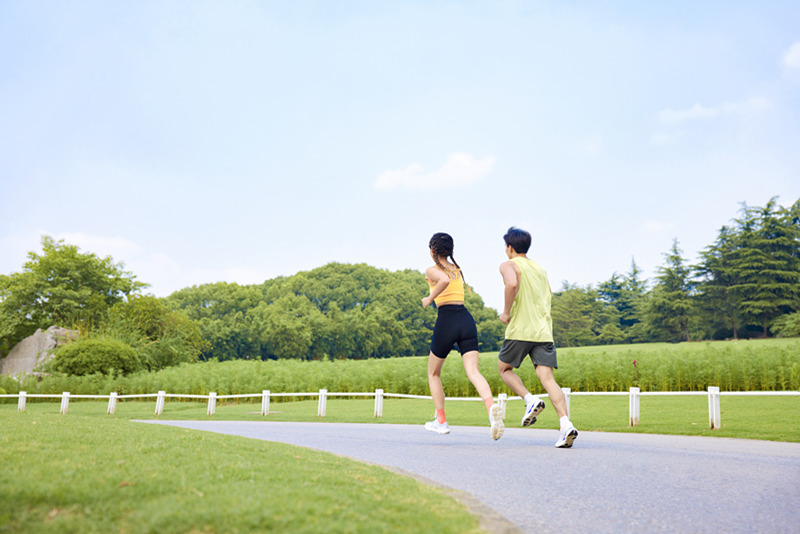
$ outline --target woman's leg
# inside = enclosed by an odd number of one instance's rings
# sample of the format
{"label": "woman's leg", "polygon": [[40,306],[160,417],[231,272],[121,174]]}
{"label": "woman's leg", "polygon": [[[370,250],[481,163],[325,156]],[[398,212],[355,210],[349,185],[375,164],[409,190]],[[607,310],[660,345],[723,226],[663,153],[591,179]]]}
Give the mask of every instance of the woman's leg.
{"label": "woman's leg", "polygon": [[430,351],[428,363],[428,381],[435,408],[437,412],[444,409],[444,403],[445,397],[441,380],[441,370],[445,360],[437,357]]}
{"label": "woman's leg", "polygon": [[487,381],[480,372],[479,367],[479,355],[478,351],[469,351],[462,356],[464,366],[467,376],[478,392],[485,404],[488,411],[491,437],[495,440],[500,439],[504,432],[504,426],[503,419],[505,416],[505,410],[501,408],[499,404],[495,404],[492,395],[491,389]]}
{"label": "woman's leg", "polygon": [[[462,357],[463,364],[468,378],[476,389],[479,395],[487,404],[487,408],[491,406],[493,399],[491,389],[485,377],[480,373],[479,366],[479,351],[471,351],[464,354]],[[488,403],[490,399],[492,402]]]}

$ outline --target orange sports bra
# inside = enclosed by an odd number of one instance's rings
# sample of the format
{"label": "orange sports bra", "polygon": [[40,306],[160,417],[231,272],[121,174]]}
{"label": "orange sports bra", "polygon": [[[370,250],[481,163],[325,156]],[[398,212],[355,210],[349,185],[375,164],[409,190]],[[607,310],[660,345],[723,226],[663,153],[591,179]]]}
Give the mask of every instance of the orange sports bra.
{"label": "orange sports bra", "polygon": [[[451,278],[449,284],[443,292],[434,299],[437,306],[455,303],[463,303],[465,299],[463,278],[458,268],[452,271],[445,271],[449,277],[453,274],[456,278]],[[436,284],[427,279],[431,292],[435,288]]]}

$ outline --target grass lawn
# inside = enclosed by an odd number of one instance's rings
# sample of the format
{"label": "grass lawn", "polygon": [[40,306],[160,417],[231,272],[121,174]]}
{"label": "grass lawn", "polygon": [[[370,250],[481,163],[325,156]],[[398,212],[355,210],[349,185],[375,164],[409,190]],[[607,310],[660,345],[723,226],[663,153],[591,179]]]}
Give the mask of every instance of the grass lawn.
{"label": "grass lawn", "polygon": [[[115,416],[106,415],[107,402],[72,400],[67,415],[59,415],[60,402],[28,402],[25,413],[18,412],[14,402],[0,405],[0,533],[11,532],[284,532],[480,532],[478,521],[465,507],[437,489],[375,466],[365,465],[325,453],[277,443],[135,423],[130,419],[154,419],[155,402],[119,401]],[[628,397],[571,397],[571,418],[579,430],[694,435],[800,442],[800,397],[721,397],[722,430],[708,430],[707,397],[641,397],[641,425],[628,427]],[[384,418],[373,418],[373,399],[328,399],[326,418],[317,417],[317,399],[294,402],[272,402],[268,418],[260,416],[260,403],[219,403],[214,416],[206,416],[206,403],[167,401],[161,419],[306,421],[421,424],[432,416],[431,400],[384,399]],[[485,409],[481,401],[447,401],[446,408],[450,425],[486,425]],[[507,427],[518,427],[523,408],[522,400],[508,403]],[[549,403],[534,428],[558,428],[555,412]],[[420,514],[435,507],[437,514]]]}
{"label": "grass lawn", "polygon": [[122,532],[126,533],[365,532],[479,532],[478,519],[442,491],[376,466],[366,465],[330,454],[287,445],[168,427],[155,427],[95,412],[100,403],[76,403],[65,417],[57,413],[59,404],[31,404],[23,414],[2,406],[0,421],[0,532],[63,533]]}

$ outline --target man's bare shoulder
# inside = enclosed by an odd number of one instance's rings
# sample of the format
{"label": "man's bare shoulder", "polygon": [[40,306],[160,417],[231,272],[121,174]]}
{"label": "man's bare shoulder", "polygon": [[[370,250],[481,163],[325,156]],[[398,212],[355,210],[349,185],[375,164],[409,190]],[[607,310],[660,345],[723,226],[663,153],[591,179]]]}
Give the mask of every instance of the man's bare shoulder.
{"label": "man's bare shoulder", "polygon": [[509,269],[513,270],[513,271],[518,273],[520,272],[520,268],[519,267],[515,262],[511,260],[507,260],[500,265],[500,271],[501,273]]}

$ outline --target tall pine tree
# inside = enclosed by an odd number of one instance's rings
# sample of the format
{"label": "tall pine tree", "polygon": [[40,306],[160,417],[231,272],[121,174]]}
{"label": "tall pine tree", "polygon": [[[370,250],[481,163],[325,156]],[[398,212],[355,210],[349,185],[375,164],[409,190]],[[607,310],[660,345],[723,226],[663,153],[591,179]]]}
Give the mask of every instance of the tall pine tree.
{"label": "tall pine tree", "polygon": [[738,225],[737,246],[731,255],[731,265],[735,279],[729,290],[737,301],[739,311],[748,324],[760,326],[764,338],[768,335],[769,325],[778,317],[797,310],[800,304],[800,227],[793,223],[793,210],[786,209],[777,204],[776,198],[772,198],[764,208],[753,208],[743,205],[741,218],[736,220]]}
{"label": "tall pine tree", "polygon": [[733,339],[738,339],[741,320],[738,301],[735,295],[730,289],[737,284],[737,272],[732,265],[734,252],[738,245],[738,235],[735,230],[728,226],[722,226],[715,242],[700,253],[701,261],[695,268],[695,273],[699,280],[698,289],[700,303],[705,313],[712,318],[712,322],[722,323],[732,331]]}
{"label": "tall pine tree", "polygon": [[649,328],[657,334],[665,334],[673,339],[677,337],[687,341],[691,341],[690,325],[697,314],[695,305],[692,298],[693,283],[691,279],[691,269],[682,257],[682,252],[678,246],[678,241],[675,239],[669,253],[665,255],[666,263],[658,269],[657,281],[646,307],[646,316]]}

